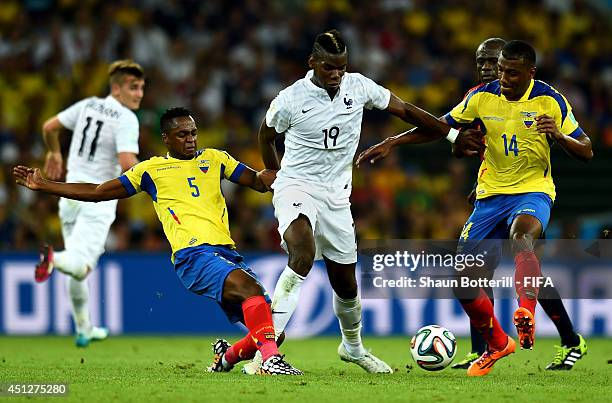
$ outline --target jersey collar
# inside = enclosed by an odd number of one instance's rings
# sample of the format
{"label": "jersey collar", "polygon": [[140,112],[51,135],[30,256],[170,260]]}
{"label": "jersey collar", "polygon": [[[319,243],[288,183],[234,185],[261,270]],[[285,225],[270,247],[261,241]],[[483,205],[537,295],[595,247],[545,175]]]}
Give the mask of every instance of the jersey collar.
{"label": "jersey collar", "polygon": [[532,91],[534,85],[534,81],[535,80],[531,79],[530,83],[527,89],[523,95],[519,100],[515,101],[511,101],[507,100],[505,96],[500,92],[500,95],[502,99],[507,101],[510,102],[523,102],[529,100],[530,95]]}
{"label": "jersey collar", "polygon": [[[314,70],[310,70],[306,73],[305,77],[306,85],[309,90],[317,92],[318,95],[322,95],[328,98],[329,98],[329,96],[326,90],[314,84],[311,80],[314,74]],[[342,92],[342,88],[344,83],[344,76],[340,84],[340,89],[339,87],[338,93]]]}
{"label": "jersey collar", "polygon": [[[206,149],[199,149],[201,150],[197,150],[195,155],[194,156],[191,160],[192,160],[200,156],[205,150]],[[189,160],[181,160],[170,156],[169,152],[168,151],[165,157],[167,159],[169,159],[179,161],[191,161]]]}
{"label": "jersey collar", "polygon": [[117,106],[119,106],[123,108],[127,108],[122,104],[115,98],[110,94],[105,98],[108,100],[112,103],[113,103]]}

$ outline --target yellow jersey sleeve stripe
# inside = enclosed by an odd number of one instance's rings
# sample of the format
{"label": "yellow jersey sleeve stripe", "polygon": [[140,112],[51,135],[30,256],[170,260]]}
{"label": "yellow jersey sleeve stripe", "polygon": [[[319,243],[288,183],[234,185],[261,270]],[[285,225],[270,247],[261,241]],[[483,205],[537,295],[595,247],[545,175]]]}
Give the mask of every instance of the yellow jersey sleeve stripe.
{"label": "yellow jersey sleeve stripe", "polygon": [[450,112],[446,114],[445,113],[444,117],[447,122],[451,127],[456,128],[461,125],[452,117]]}
{"label": "yellow jersey sleeve stripe", "polygon": [[548,96],[554,99],[558,104],[560,108],[561,112],[561,126],[563,125],[564,121],[567,116],[568,112],[568,105],[564,97],[551,86],[539,80],[534,80],[534,84],[531,92],[528,99],[532,99],[541,96]]}
{"label": "yellow jersey sleeve stripe", "polygon": [[480,97],[488,94],[498,96],[501,94],[501,88],[498,80],[475,88],[465,96],[465,98],[448,113],[445,117],[450,125],[454,127],[458,126],[462,124],[471,123],[480,117],[480,113],[478,104],[480,103]]}
{"label": "yellow jersey sleeve stripe", "polygon": [[571,133],[567,135],[575,139],[584,134],[584,131],[579,127],[578,127]]}
{"label": "yellow jersey sleeve stripe", "polygon": [[239,163],[234,170],[228,179],[229,180],[235,183],[238,183],[238,181],[241,175],[246,168],[247,167],[243,163]]}
{"label": "yellow jersey sleeve stripe", "polygon": [[149,195],[154,202],[157,202],[157,189],[154,182],[151,177],[150,174],[146,171],[144,171],[142,175],[141,180],[140,186],[142,190],[149,194]]}
{"label": "yellow jersey sleeve stripe", "polygon": [[128,193],[129,197],[137,193],[136,189],[134,187],[126,175],[122,175],[118,177],[120,178],[119,179],[125,189]]}

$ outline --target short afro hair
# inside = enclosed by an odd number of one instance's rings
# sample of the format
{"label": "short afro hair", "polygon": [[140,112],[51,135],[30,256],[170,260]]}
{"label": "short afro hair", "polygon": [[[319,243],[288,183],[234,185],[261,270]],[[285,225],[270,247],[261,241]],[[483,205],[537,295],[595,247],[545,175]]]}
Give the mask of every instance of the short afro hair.
{"label": "short afro hair", "polygon": [[526,42],[518,40],[511,40],[504,45],[501,52],[502,56],[506,59],[516,60],[521,59],[527,63],[531,66],[535,66],[536,62],[536,56],[535,49],[531,45]]}
{"label": "short afro hair", "polygon": [[181,117],[188,117],[193,115],[187,108],[181,107],[173,107],[175,108],[170,108],[165,111],[160,118],[160,127],[162,133],[166,133],[174,127],[171,122],[174,118]]}

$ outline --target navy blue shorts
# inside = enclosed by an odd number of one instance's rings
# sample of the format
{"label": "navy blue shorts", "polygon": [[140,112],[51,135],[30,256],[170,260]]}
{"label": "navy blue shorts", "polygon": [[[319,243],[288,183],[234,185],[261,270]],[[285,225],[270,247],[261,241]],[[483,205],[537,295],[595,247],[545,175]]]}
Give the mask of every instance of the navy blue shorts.
{"label": "navy blue shorts", "polygon": [[512,195],[498,195],[475,201],[474,210],[464,226],[459,239],[458,251],[462,253],[470,253],[476,250],[482,251],[486,249],[490,262],[486,265],[492,269],[496,267],[501,257],[502,243],[501,239],[509,239],[510,228],[516,216],[525,214],[534,216],[541,222],[543,234],[549,222],[553,202],[549,195],[539,192]]}
{"label": "navy blue shorts", "polygon": [[[233,271],[239,269],[244,271],[256,280],[260,284],[254,272],[246,265],[242,256],[233,249],[225,246],[201,245],[193,247],[185,248],[176,252],[174,264],[176,273],[184,286],[189,290],[197,294],[216,300],[232,323],[244,321],[241,304],[230,304],[222,302],[224,282],[227,276]],[[263,286],[266,300],[270,303],[271,301]]]}

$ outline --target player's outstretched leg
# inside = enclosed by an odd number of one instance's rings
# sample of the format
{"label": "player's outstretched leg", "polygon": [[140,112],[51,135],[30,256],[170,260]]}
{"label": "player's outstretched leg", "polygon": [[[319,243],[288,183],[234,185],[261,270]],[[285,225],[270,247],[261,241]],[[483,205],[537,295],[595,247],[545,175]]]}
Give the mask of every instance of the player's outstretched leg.
{"label": "player's outstretched leg", "polygon": [[481,289],[470,290],[468,295],[465,290],[455,289],[456,296],[465,298],[470,295],[470,299],[460,299],[461,304],[469,318],[472,325],[480,331],[488,345],[487,350],[483,355],[469,366],[467,373],[470,376],[483,376],[490,372],[494,364],[500,359],[514,352],[515,350],[515,343],[513,339],[506,335],[494,315],[493,305],[485,292]]}
{"label": "player's outstretched leg", "polygon": [[[230,304],[240,303],[245,325],[249,331],[248,335],[237,344],[242,343],[244,347],[248,349],[245,359],[252,358],[255,353],[254,349],[259,350],[262,356],[263,362],[259,370],[259,374],[276,375],[303,375],[301,371],[291,366],[278,351],[270,306],[264,295],[264,291],[260,284],[250,275],[243,270],[234,270],[226,277],[223,288],[223,302]],[[223,356],[229,365],[233,365],[243,359],[239,350],[228,348]],[[253,342],[250,346],[247,341],[249,339]]]}
{"label": "player's outstretched leg", "polygon": [[535,341],[535,322],[534,315],[527,309],[523,307],[519,307],[513,314],[513,323],[516,328],[519,342],[521,349],[532,349]]}
{"label": "player's outstretched leg", "polygon": [[288,253],[288,264],[281,274],[276,284],[272,301],[272,310],[276,335],[277,338],[284,330],[297,306],[299,298],[301,287],[304,280],[313,266],[315,255],[315,244],[312,227],[308,218],[301,213],[288,227],[282,236],[286,244]]}
{"label": "player's outstretched leg", "polygon": [[[470,328],[471,342],[472,348],[470,352],[461,360],[455,363],[451,367],[451,369],[466,369],[476,360],[487,350],[487,344],[482,335],[474,325],[470,324]],[[492,305],[494,305],[493,292],[492,287],[483,288],[486,294],[488,295]]]}
{"label": "player's outstretched leg", "polygon": [[90,342],[103,340],[107,338],[109,334],[108,329],[103,327],[96,327],[91,325],[89,307],[88,303],[89,297],[89,292],[86,280],[80,281],[68,276],[67,281],[68,292],[72,305],[72,312],[77,334],[75,340],[76,346],[81,348],[89,346]]}
{"label": "player's outstretched leg", "polygon": [[[218,339],[212,344],[213,356],[213,362],[208,368],[208,372],[227,372],[233,369],[234,365],[241,361],[252,359],[254,360],[244,366],[251,364],[247,373],[243,367],[243,372],[252,375],[257,374],[263,362],[261,354],[257,348],[254,339],[249,332],[245,337],[237,342],[233,346],[223,339]],[[255,357],[259,357],[257,360]]]}
{"label": "player's outstretched leg", "polygon": [[51,275],[53,271],[54,267],[54,250],[50,245],[44,244],[40,249],[40,255],[39,262],[35,268],[35,281],[40,283],[46,281]]}
{"label": "player's outstretched leg", "polygon": [[514,353],[516,348],[514,340],[511,337],[507,336],[507,341],[506,345],[503,349],[494,351],[490,350],[487,351],[471,364],[467,371],[468,376],[483,376],[489,373],[492,369],[494,364],[500,359]]}
{"label": "player's outstretched leg", "polygon": [[337,350],[341,360],[356,364],[369,373],[392,373],[393,371],[390,366],[364,348],[361,337],[362,319],[362,309],[360,299],[357,290],[357,285],[355,277],[355,264],[339,264],[324,257],[330,282],[334,290],[333,303],[334,312],[338,319],[342,335],[342,340]]}
{"label": "player's outstretched leg", "polygon": [[578,335],[579,341],[576,346],[569,347],[565,345],[563,346],[556,346],[557,352],[552,362],[546,366],[545,370],[571,370],[577,361],[587,354],[587,345],[585,339],[580,335]]}
{"label": "player's outstretched leg", "polygon": [[88,302],[89,298],[88,286],[85,279],[91,271],[90,266],[84,262],[82,253],[72,252],[66,250],[59,252],[55,252],[51,246],[46,244],[41,247],[40,256],[40,260],[35,269],[35,282],[42,282],[47,281],[55,268],[64,273],[69,275],[67,282],[67,289],[72,305],[72,313],[76,329],[75,345],[82,348],[87,346],[93,341],[98,341],[106,339],[109,334],[108,328],[91,326]]}
{"label": "player's outstretched leg", "polygon": [[[314,262],[315,252],[315,246],[312,227],[308,218],[301,213],[288,227],[283,234],[283,239],[286,244],[289,257],[288,264],[279,277],[274,290],[271,306],[276,338],[278,339],[283,332],[298,304],[301,287]],[[256,374],[263,363],[263,359],[259,351],[254,357],[253,361],[243,366],[242,372],[249,375]]]}
{"label": "player's outstretched leg", "polygon": [[538,302],[555,325],[560,336],[561,340],[561,346],[556,346],[557,352],[553,360],[546,368],[548,370],[571,370],[574,366],[575,362],[583,357],[587,351],[587,346],[583,337],[575,332],[573,326],[572,322],[566,310],[558,290],[554,287],[545,287],[540,290],[538,297]]}
{"label": "player's outstretched leg", "polygon": [[359,296],[349,299],[343,299],[339,297],[334,293],[334,311],[338,319],[340,325],[342,336],[342,340],[338,348],[338,354],[342,361],[348,362],[356,364],[369,373],[393,373],[391,367],[383,361],[364,348],[361,338],[361,305]]}
{"label": "player's outstretched leg", "polygon": [[525,285],[527,278],[539,277],[541,273],[539,261],[533,251],[522,251],[515,255],[515,274],[516,290],[519,297],[519,306],[513,315],[513,322],[517,330],[518,338],[521,349],[532,349],[535,342],[535,309],[537,301],[538,291],[538,287]]}
{"label": "player's outstretched leg", "polygon": [[[249,375],[256,375],[258,372],[263,362],[262,354],[257,350],[253,359],[253,360],[245,364],[242,368],[242,373]],[[277,347],[281,346],[285,339],[285,333],[283,332],[276,338]]]}
{"label": "player's outstretched leg", "polygon": [[541,234],[543,230],[540,220],[534,216],[526,214],[519,214],[513,220],[510,231],[510,239],[512,239],[512,249],[514,254],[516,291],[519,299],[519,308],[514,312],[513,321],[516,327],[520,346],[524,349],[532,349],[535,341],[535,310],[539,291],[539,287],[528,280],[541,276],[540,263],[534,251],[534,242]]}
{"label": "player's outstretched leg", "polygon": [[213,361],[207,368],[207,372],[228,372],[233,369],[234,365],[229,363],[225,357],[226,353],[232,346],[224,339],[218,339],[212,343]]}

